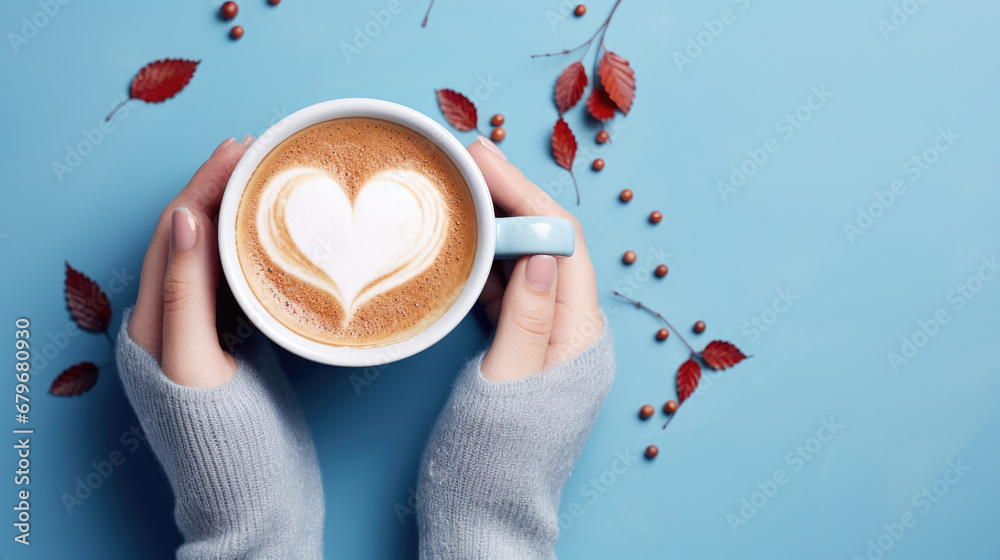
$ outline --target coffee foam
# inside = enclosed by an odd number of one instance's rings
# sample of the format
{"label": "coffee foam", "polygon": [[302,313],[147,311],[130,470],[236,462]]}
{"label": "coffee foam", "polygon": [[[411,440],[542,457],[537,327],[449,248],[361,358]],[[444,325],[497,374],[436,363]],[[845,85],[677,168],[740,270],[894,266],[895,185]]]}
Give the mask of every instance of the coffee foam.
{"label": "coffee foam", "polygon": [[236,237],[241,266],[253,293],[269,313],[294,332],[328,345],[367,347],[389,344],[412,336],[440,317],[459,295],[471,271],[476,245],[476,222],[473,201],[459,170],[436,145],[405,127],[374,119],[336,119],[307,128],[281,143],[263,159],[245,189],[238,212]]}

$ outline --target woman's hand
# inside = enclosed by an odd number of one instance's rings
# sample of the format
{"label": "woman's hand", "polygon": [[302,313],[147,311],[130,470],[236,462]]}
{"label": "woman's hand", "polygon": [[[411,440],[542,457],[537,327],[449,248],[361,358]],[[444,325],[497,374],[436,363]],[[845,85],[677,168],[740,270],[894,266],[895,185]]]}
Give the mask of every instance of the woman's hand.
{"label": "woman's hand", "polygon": [[494,266],[480,300],[488,316],[497,326],[495,338],[482,363],[481,372],[487,380],[496,382],[523,378],[565,361],[581,352],[598,340],[603,328],[598,299],[596,279],[580,223],[541,189],[525,177],[492,142],[481,136],[468,149],[485,177],[495,205],[509,216],[550,216],[566,218],[572,222],[576,231],[576,247],[572,257],[540,255],[520,257],[505,282],[500,266]]}
{"label": "woman's hand", "polygon": [[226,185],[237,163],[254,138],[248,134],[241,143],[232,138],[225,140],[195,174],[189,183],[161,214],[143,263],[137,302],[128,329],[129,336],[143,349],[155,358],[168,378],[180,385],[192,387],[211,387],[225,384],[233,378],[237,368],[235,358],[221,348],[216,328],[216,296],[221,270],[215,221]]}

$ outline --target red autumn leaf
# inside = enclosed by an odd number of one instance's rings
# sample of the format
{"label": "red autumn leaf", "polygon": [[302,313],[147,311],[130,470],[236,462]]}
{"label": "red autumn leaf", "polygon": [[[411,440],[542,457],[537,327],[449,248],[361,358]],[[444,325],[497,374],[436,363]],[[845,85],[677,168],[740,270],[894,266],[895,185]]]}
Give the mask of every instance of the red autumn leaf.
{"label": "red autumn leaf", "polygon": [[747,356],[733,344],[725,341],[716,340],[711,342],[707,345],[702,353],[702,357],[708,366],[717,370],[722,370],[731,367],[745,359]]}
{"label": "red autumn leaf", "polygon": [[560,115],[574,106],[581,98],[588,83],[588,79],[582,62],[575,62],[565,69],[558,78],[555,89],[555,101]]}
{"label": "red autumn leaf", "polygon": [[681,405],[695,390],[699,383],[701,375],[701,369],[699,364],[693,359],[689,359],[681,365],[678,371],[676,385],[677,383],[677,389],[678,400]]}
{"label": "red autumn leaf", "polygon": [[635,76],[627,60],[610,51],[605,51],[598,68],[600,79],[610,98],[624,114],[628,114],[633,102],[635,94]]}
{"label": "red autumn leaf", "polygon": [[71,267],[67,261],[66,266],[65,293],[72,317],[81,328],[96,332],[105,332],[108,328],[111,315],[111,309],[108,297],[94,281]]}
{"label": "red autumn leaf", "polygon": [[436,92],[439,105],[445,117],[452,126],[461,131],[466,131],[476,129],[478,120],[476,107],[468,98],[461,94],[449,89],[441,89]]}
{"label": "red autumn leaf", "polygon": [[577,142],[574,135],[569,126],[561,116],[553,128],[552,141],[552,151],[557,163],[561,166],[568,170],[573,180],[576,193],[577,205],[580,205],[580,195],[578,186],[572,168],[577,149]]}
{"label": "red autumn leaf", "polygon": [[602,122],[606,121],[612,118],[617,107],[608,95],[607,91],[603,88],[595,87],[586,102],[587,109],[591,116]]}
{"label": "red autumn leaf", "polygon": [[94,363],[88,362],[82,362],[82,363],[72,366],[61,373],[53,382],[49,391],[52,395],[61,396],[77,396],[90,390],[96,383],[98,376],[98,368]]}
{"label": "red autumn leaf", "polygon": [[130,89],[130,97],[114,108],[106,118],[107,122],[130,98],[152,103],[159,103],[176,95],[189,83],[200,61],[196,61],[181,59],[164,59],[148,64],[140,70],[133,80]]}
{"label": "red autumn leaf", "polygon": [[574,135],[569,126],[564,119],[560,118],[554,126],[552,137],[552,148],[553,154],[558,164],[568,170],[572,171],[572,167],[575,157],[577,149],[577,143]]}

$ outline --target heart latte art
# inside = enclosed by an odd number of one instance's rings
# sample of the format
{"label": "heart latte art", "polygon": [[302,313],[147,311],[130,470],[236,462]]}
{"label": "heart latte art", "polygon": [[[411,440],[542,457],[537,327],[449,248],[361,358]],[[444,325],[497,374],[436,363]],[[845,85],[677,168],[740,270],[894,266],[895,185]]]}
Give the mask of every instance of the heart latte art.
{"label": "heart latte art", "polygon": [[443,152],[427,139],[404,127],[376,119],[335,119],[305,129],[278,145],[263,159],[244,190],[237,217],[237,249],[243,273],[255,296],[269,313],[294,332],[329,345],[365,347],[387,345],[412,336],[439,318],[458,297],[471,271],[476,245],[476,216],[470,194],[462,176]]}
{"label": "heart latte art", "polygon": [[292,274],[325,290],[340,301],[349,320],[357,306],[390,289],[405,283],[424,270],[436,259],[446,236],[448,211],[440,193],[428,179],[418,172],[410,170],[390,170],[378,174],[359,191],[353,203],[339,184],[322,171],[311,169],[293,169],[274,178],[261,195],[261,210],[257,215],[257,226],[261,242],[269,257]]}

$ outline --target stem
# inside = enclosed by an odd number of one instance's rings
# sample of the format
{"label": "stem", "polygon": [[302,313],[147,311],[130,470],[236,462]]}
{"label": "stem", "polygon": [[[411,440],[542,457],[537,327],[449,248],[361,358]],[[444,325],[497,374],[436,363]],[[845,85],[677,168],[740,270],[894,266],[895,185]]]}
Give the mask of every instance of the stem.
{"label": "stem", "polygon": [[669,329],[673,331],[689,350],[693,359],[697,354],[693,347],[688,343],[677,329],[672,325],[667,320],[662,314],[652,309],[638,301],[625,296],[617,291],[613,290],[612,289],[611,294],[630,302],[637,308],[642,309],[655,316],[666,325]]}
{"label": "stem", "polygon": [[105,122],[108,122],[114,115],[116,113],[130,101],[131,101],[131,97],[124,100],[114,107],[111,111],[106,117]]}
{"label": "stem", "polygon": [[667,421],[663,424],[662,429],[666,429],[671,420],[672,420],[678,411],[679,411],[680,405],[678,405],[678,408],[668,417]]}
{"label": "stem", "polygon": [[575,175],[572,170],[570,170],[570,174],[573,181],[576,193],[576,202],[577,206],[579,206],[581,201],[580,198],[580,193]]}
{"label": "stem", "polygon": [[107,330],[106,330],[102,332],[106,337],[112,347],[113,349],[115,345],[115,344],[113,339],[111,337]]}
{"label": "stem", "polygon": [[[571,49],[564,49],[563,51],[552,53],[533,55],[530,58],[535,58],[557,56],[572,53],[585,47],[589,47],[598,35],[607,28],[614,14],[622,0],[616,0],[616,1],[609,15],[603,23],[594,33],[589,39],[580,45]],[[603,45],[603,35],[600,43]]]}
{"label": "stem", "polygon": [[426,27],[429,16],[432,8],[434,4],[435,0],[431,0],[421,26],[422,27]]}
{"label": "stem", "polygon": [[[601,61],[601,51],[603,48],[606,52],[606,48],[604,42],[605,37],[608,26],[605,27],[600,37],[599,45],[596,52],[594,61],[593,76],[595,77],[595,81],[598,79],[599,73],[598,74],[600,59]],[[614,12],[614,8],[612,12],[612,16]],[[610,15],[608,21],[610,23]],[[615,7],[617,9],[617,3]]]}

